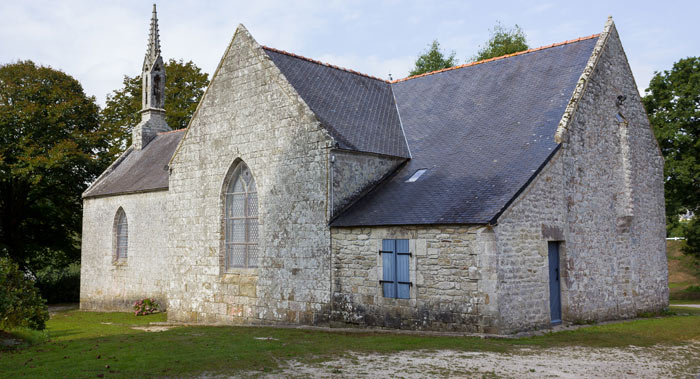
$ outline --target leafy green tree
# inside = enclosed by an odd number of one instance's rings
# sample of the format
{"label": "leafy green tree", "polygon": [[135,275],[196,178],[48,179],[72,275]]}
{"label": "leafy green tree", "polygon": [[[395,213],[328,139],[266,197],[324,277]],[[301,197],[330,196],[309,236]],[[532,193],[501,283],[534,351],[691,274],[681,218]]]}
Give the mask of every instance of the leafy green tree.
{"label": "leafy green tree", "polygon": [[529,49],[527,42],[526,36],[522,29],[517,24],[512,28],[506,28],[498,22],[490,32],[490,38],[485,45],[481,47],[477,53],[472,59],[472,61],[478,61],[515,53]]}
{"label": "leafy green tree", "polygon": [[[185,128],[193,114],[200,99],[209,83],[208,74],[203,72],[191,61],[185,62],[172,59],[165,63],[166,78],[165,89],[165,98],[166,120],[169,126],[173,129]],[[112,148],[120,151],[124,149],[130,144],[131,136],[130,132],[132,127],[140,121],[139,111],[142,104],[142,87],[140,75],[134,77],[124,76],[123,87],[114,91],[107,96],[106,106],[102,113],[102,122],[106,128],[118,130],[118,134],[113,143]]]}
{"label": "leafy green tree", "polygon": [[453,51],[447,55],[440,50],[440,43],[435,39],[429,46],[416,60],[414,68],[409,72],[409,76],[419,75],[425,73],[439,70],[455,66],[458,62],[455,57],[455,52]]}
{"label": "leafy green tree", "polygon": [[28,278],[25,273],[21,271],[16,263],[7,257],[0,257],[0,329],[11,329],[20,326],[40,330],[45,329],[45,323],[49,317],[48,311],[44,301],[41,297],[38,290]]}
{"label": "leafy green tree", "polygon": [[88,184],[104,169],[111,159],[106,153],[113,133],[99,126],[99,109],[94,98],[86,96],[80,83],[69,75],[49,67],[38,66],[29,60],[0,66],[0,257],[11,257],[24,271],[34,271],[49,264],[64,265],[79,260],[79,235],[81,228],[81,194]]}
{"label": "leafy green tree", "polygon": [[685,228],[685,236],[686,240],[684,244],[681,249],[685,254],[689,255],[694,256],[700,260],[700,216],[696,216],[691,220],[689,221]]}
{"label": "leafy green tree", "polygon": [[691,238],[700,238],[700,232],[689,230],[694,227],[700,229],[700,222],[692,222],[682,228],[678,228],[678,216],[688,210],[694,212],[697,218],[700,212],[700,57],[690,57],[677,61],[671,70],[655,73],[643,98],[644,104],[665,161],[664,171],[667,226],[669,230],[684,230],[687,235],[689,247],[698,246],[694,253],[700,256],[700,241],[693,242]]}

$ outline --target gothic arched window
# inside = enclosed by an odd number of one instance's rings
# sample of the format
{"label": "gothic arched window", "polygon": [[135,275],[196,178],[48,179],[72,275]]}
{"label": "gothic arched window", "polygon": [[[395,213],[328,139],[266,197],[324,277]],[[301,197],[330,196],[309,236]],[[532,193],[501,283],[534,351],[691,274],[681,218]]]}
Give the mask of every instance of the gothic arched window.
{"label": "gothic arched window", "polygon": [[122,207],[120,207],[117,212],[115,217],[114,228],[114,233],[115,259],[123,259],[127,258],[128,246],[128,224],[126,215]]}
{"label": "gothic arched window", "polygon": [[225,191],[225,261],[226,269],[234,267],[257,267],[258,263],[258,206],[256,186],[251,172],[245,163],[240,162],[232,172]]}

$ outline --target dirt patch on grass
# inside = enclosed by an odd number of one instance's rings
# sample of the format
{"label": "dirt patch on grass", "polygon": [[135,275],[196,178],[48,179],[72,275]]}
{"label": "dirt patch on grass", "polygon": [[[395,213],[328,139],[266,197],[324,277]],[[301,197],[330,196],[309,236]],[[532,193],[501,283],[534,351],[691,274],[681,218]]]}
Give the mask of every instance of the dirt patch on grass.
{"label": "dirt patch on grass", "polygon": [[161,332],[166,331],[173,328],[173,326],[133,326],[135,327],[131,327],[131,329],[139,330],[147,332]]}
{"label": "dirt patch on grass", "polygon": [[268,377],[383,377],[422,378],[428,376],[451,377],[498,377],[531,378],[551,377],[560,378],[623,378],[696,377],[700,372],[700,341],[689,345],[671,347],[667,346],[616,348],[593,348],[573,347],[550,349],[536,349],[522,348],[510,353],[442,351],[413,351],[390,354],[349,354],[346,358],[318,363],[289,362],[283,370]]}

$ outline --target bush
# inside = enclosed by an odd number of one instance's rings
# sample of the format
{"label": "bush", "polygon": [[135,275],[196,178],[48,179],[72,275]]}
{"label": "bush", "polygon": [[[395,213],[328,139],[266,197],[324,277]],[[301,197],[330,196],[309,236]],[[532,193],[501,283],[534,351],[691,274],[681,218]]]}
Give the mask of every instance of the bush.
{"label": "bush", "polygon": [[700,300],[700,286],[690,286],[685,289],[681,291],[677,292],[670,296],[670,300]]}
{"label": "bush", "polygon": [[27,327],[33,329],[41,330],[45,328],[45,323],[49,316],[45,301],[40,295],[38,290],[33,284],[31,280],[21,271],[16,263],[8,258],[0,258],[0,329],[9,329],[17,327]]}
{"label": "bush", "polygon": [[76,263],[61,269],[55,269],[51,266],[37,272],[37,280],[36,284],[43,298],[50,304],[73,302],[79,302],[80,290],[80,265]]}
{"label": "bush", "polygon": [[160,307],[159,303],[155,300],[150,298],[145,298],[135,302],[133,307],[135,311],[136,316],[142,315],[146,315],[158,312],[160,311]]}
{"label": "bush", "polygon": [[692,220],[686,223],[684,230],[686,239],[685,244],[682,248],[683,253],[689,255],[700,258],[700,215],[696,215]]}

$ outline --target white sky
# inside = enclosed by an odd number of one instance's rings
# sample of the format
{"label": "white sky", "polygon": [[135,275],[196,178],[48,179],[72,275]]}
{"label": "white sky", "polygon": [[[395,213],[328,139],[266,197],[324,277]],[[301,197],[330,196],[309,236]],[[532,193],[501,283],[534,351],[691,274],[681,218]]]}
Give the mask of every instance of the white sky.
{"label": "white sky", "polygon": [[[382,1],[291,1],[251,0],[246,1],[162,0],[157,2],[163,58],[191,60],[211,76],[229,42],[237,25],[243,23],[259,43],[384,78],[390,73],[395,79],[406,76],[416,58],[432,40],[437,38],[445,50],[455,50],[461,63],[467,61],[488,38],[489,32],[498,19],[506,27],[518,23],[525,31],[531,48],[601,32],[608,15],[613,16],[639,87],[643,93],[654,72],[670,69],[675,61],[685,57],[700,55],[700,2],[696,1],[527,1]],[[78,79],[88,95],[94,95],[102,105],[108,92],[121,87],[123,75],[139,75],[146,46],[152,1],[22,0],[0,0],[0,64],[27,59],[62,70]]]}

